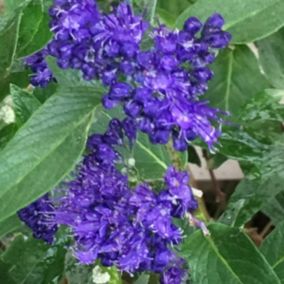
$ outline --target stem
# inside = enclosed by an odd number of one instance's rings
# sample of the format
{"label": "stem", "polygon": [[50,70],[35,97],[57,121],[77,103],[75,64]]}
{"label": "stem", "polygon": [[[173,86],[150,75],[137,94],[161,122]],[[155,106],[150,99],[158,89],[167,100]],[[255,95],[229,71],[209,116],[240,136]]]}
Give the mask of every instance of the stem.
{"label": "stem", "polygon": [[[200,214],[202,218],[205,222],[208,222],[211,218],[211,217],[208,211],[205,203],[203,198],[197,198],[198,204],[197,216],[199,214]],[[188,164],[188,170],[190,177],[190,185],[193,187],[198,188],[198,184]]]}
{"label": "stem", "polygon": [[203,150],[203,155],[206,161],[206,165],[210,175],[213,187],[212,187],[214,194],[215,192],[216,200],[214,200],[218,203],[220,203],[220,208],[223,208],[225,204],[226,199],[226,195],[225,194],[221,189],[218,181],[213,170],[210,168],[209,161],[209,157],[207,151],[208,150]]}
{"label": "stem", "polygon": [[183,164],[181,160],[181,157],[179,155],[174,149],[171,143],[168,143],[166,146],[166,148],[169,154],[170,154],[171,160],[173,165],[180,170],[182,170],[184,165]]}

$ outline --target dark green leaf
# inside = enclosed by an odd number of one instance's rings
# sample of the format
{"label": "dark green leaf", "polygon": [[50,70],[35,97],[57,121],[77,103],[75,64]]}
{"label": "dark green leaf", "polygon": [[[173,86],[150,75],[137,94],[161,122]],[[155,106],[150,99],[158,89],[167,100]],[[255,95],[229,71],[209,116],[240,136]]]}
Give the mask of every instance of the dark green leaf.
{"label": "dark green leaf", "polygon": [[188,149],[188,162],[191,163],[198,165],[200,168],[201,166],[201,161],[199,156],[196,150],[193,146],[189,146]]}
{"label": "dark green leaf", "polygon": [[181,27],[186,19],[191,16],[195,16],[199,17],[203,20],[205,20],[216,11],[224,16],[226,22],[225,26],[225,30],[229,31],[233,36],[233,43],[245,43],[252,42],[258,39],[264,38],[281,28],[284,24],[283,16],[284,10],[284,2],[281,0],[232,0],[228,1],[220,0],[199,0],[198,2],[184,11],[177,20],[177,26]]}
{"label": "dark green leaf", "polygon": [[169,0],[158,0],[158,12],[159,16],[161,16],[160,11],[166,11],[167,14],[169,14],[169,16],[166,15],[162,18],[166,20],[169,18],[167,17],[170,17],[175,23],[176,18],[184,11],[188,8],[189,10],[190,5],[191,5],[196,1],[192,0],[177,0],[173,1]]}
{"label": "dark green leaf", "polygon": [[18,58],[19,57],[23,57],[31,54],[43,48],[50,39],[52,35],[50,31],[48,26],[49,18],[47,14],[45,13],[43,4],[41,0],[33,0],[23,9],[23,13],[19,30],[19,36],[16,54]]}
{"label": "dark green leaf", "polygon": [[18,36],[19,28],[21,20],[21,14],[18,14],[13,20],[8,23],[6,28],[0,33],[0,43],[1,41],[0,50],[0,77],[6,77],[9,73],[14,59],[18,41]]}
{"label": "dark green leaf", "polygon": [[59,246],[50,247],[42,242],[34,239],[28,239],[20,234],[13,242],[7,251],[3,254],[2,259],[6,263],[12,266],[8,273],[8,274],[17,284],[49,284],[56,280],[58,281],[62,275],[64,268],[65,250]]}
{"label": "dark green leaf", "polygon": [[283,190],[284,175],[279,174],[275,174],[268,179],[264,181],[258,180],[254,181],[246,180],[241,181],[234,192],[229,201],[229,205],[223,215],[221,216],[220,221],[227,224],[238,227],[243,225],[249,221],[257,212],[261,210],[264,205],[274,198],[277,194]]}
{"label": "dark green leaf", "polygon": [[284,29],[282,29],[275,33],[269,37],[257,42],[258,52],[259,50],[259,59],[266,76],[272,85],[276,88],[284,89]]}
{"label": "dark green leaf", "polygon": [[0,259],[0,283],[7,284],[17,284],[11,277],[9,274],[9,270],[11,269],[11,266],[5,263]]}
{"label": "dark green leaf", "polygon": [[33,94],[26,91],[20,88],[15,85],[11,85],[10,89],[11,97],[12,95],[14,109],[16,116],[16,123],[18,127],[22,126],[30,117],[41,105],[41,104],[38,100]]}
{"label": "dark green leaf", "polygon": [[20,228],[21,227],[21,223],[17,215],[14,215],[12,216],[0,223],[0,238],[9,233],[15,231],[15,230]]}
{"label": "dark green leaf", "polygon": [[0,130],[0,150],[6,146],[6,145],[9,141],[14,135],[16,132],[17,128],[15,124],[9,124]]}
{"label": "dark green leaf", "polygon": [[203,236],[202,232],[198,231],[186,239],[181,248],[181,254],[188,262],[190,269],[190,274],[193,284],[229,284],[258,284],[262,283],[269,284],[280,284],[281,282],[271,267],[262,255],[246,235],[235,228],[231,228],[221,224],[213,224],[208,226],[211,236],[207,237]]}
{"label": "dark green leaf", "polygon": [[261,245],[260,250],[274,270],[280,279],[282,284],[283,282],[284,284],[284,222],[282,222],[271,232]]}
{"label": "dark green leaf", "polygon": [[215,74],[214,79],[210,82],[207,97],[213,105],[229,112],[233,115],[235,115],[229,119],[232,119],[239,114],[244,106],[257,94],[269,86],[264,77],[260,72],[256,58],[250,49],[246,45],[232,49],[227,49],[219,54],[217,61],[213,64],[212,68]]}
{"label": "dark green leaf", "polygon": [[261,211],[271,219],[272,223],[276,225],[283,221],[284,219],[284,191],[283,191],[274,196],[266,203],[262,206]]}
{"label": "dark green leaf", "polygon": [[[264,158],[276,147],[272,146],[281,136],[283,132],[282,127],[282,122],[284,119],[284,106],[279,103],[280,98],[279,93],[274,90],[268,90],[262,92],[253,97],[239,112],[237,120],[237,124],[230,125],[223,128],[223,134],[220,140],[220,147],[218,147],[218,152],[224,156],[240,161],[244,170],[254,175],[260,175],[260,173],[271,172],[271,169],[268,171],[260,169],[265,165],[269,165],[268,160]],[[284,146],[280,146],[281,150]]]}

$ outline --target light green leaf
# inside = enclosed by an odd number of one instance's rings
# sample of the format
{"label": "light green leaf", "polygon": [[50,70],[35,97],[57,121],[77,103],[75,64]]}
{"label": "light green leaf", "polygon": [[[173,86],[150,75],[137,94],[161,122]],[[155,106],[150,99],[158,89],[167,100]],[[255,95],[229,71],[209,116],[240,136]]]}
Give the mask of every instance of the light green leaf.
{"label": "light green leaf", "polygon": [[[165,17],[162,18],[166,20],[168,19],[173,20],[175,23],[176,18],[184,11],[190,7],[196,0],[174,0],[176,1],[168,0],[158,0],[158,12],[159,16],[161,16],[160,11],[166,11],[167,14],[164,14]],[[168,16],[166,15],[169,14]]]}
{"label": "light green leaf", "polygon": [[22,89],[15,85],[11,85],[10,88],[10,92],[12,97],[14,110],[16,115],[16,122],[18,127],[19,127],[25,123],[30,117],[41,105],[41,104],[38,100],[33,94],[26,91]]}
{"label": "light green leaf", "polygon": [[[87,138],[90,121],[91,116],[88,116],[68,135],[62,140],[54,139],[58,143],[56,146],[52,144],[50,139],[46,141],[52,145],[47,154],[39,157],[42,158],[35,163],[35,159],[33,159],[34,167],[28,171],[23,171],[20,166],[17,168],[20,168],[22,173],[18,180],[15,179],[12,186],[0,197],[0,220],[4,220],[22,208],[28,205],[32,202],[40,197],[45,193],[55,188],[58,183],[73,169],[77,161],[83,152]],[[35,146],[35,150],[40,147]],[[35,158],[30,154],[31,158],[29,159]]]}
{"label": "light green leaf", "polygon": [[90,116],[100,101],[101,89],[93,87],[84,86],[71,88],[61,89],[59,94],[53,96],[35,112],[25,125],[21,128],[0,154],[0,220],[7,218],[19,209],[23,207],[54,187],[65,175],[71,171],[75,163],[82,152],[86,141]]}
{"label": "light green leaf", "polygon": [[269,37],[257,42],[257,45],[259,53],[259,59],[266,76],[271,83],[275,88],[284,89],[284,29],[282,29],[275,33]]}
{"label": "light green leaf", "polygon": [[135,2],[142,12],[145,20],[146,20],[153,24],[156,11],[157,4],[158,0],[133,0],[133,2]]}
{"label": "light green leaf", "polygon": [[282,284],[283,282],[284,284],[284,222],[282,221],[268,236],[261,245],[260,250],[270,264],[274,269],[274,270],[280,279]]}
{"label": "light green leaf", "polygon": [[184,11],[177,20],[176,25],[181,28],[186,19],[191,16],[196,16],[204,21],[211,15],[216,12],[220,13],[224,16],[226,23],[224,29],[233,34],[233,42],[238,44],[252,42],[256,40],[264,38],[275,32],[284,25],[283,12],[284,14],[284,4],[283,0],[205,0],[199,0],[198,2]]}
{"label": "light green leaf", "polygon": [[245,46],[241,46],[233,49],[227,49],[220,53],[216,61],[212,66],[215,76],[213,80],[209,84],[209,90],[206,96],[214,106],[218,107],[221,109],[228,111],[233,115],[231,118],[237,117],[242,110],[243,106],[247,103],[256,95],[260,92],[269,87],[268,83],[260,72],[256,58],[249,48]]}
{"label": "light green leaf", "polygon": [[269,284],[280,284],[281,282],[269,264],[251,241],[246,235],[235,228],[231,228],[221,224],[210,224],[209,229],[211,236],[205,237],[200,230],[196,232],[186,239],[181,248],[181,255],[187,260],[190,270],[190,276],[193,284],[258,284],[262,283]]}
{"label": "light green leaf", "polygon": [[135,284],[148,284],[150,279],[150,275],[144,273],[140,275],[138,279],[133,283]]}

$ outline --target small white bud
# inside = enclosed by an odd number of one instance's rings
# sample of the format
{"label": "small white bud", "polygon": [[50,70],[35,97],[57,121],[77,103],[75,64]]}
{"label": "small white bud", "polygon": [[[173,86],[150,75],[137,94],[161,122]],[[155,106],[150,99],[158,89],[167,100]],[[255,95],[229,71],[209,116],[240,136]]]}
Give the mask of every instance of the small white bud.
{"label": "small white bud", "polygon": [[0,112],[0,120],[3,120],[5,124],[10,124],[14,122],[15,122],[15,114],[12,108],[8,105],[3,105],[5,106],[1,107]]}
{"label": "small white bud", "polygon": [[134,158],[129,158],[128,160],[128,164],[130,167],[134,167],[136,163],[136,162]]}
{"label": "small white bud", "polygon": [[98,284],[105,284],[109,283],[109,282],[111,278],[109,273],[107,272],[103,272],[103,271],[99,266],[95,266],[92,272],[92,277],[93,283]]}

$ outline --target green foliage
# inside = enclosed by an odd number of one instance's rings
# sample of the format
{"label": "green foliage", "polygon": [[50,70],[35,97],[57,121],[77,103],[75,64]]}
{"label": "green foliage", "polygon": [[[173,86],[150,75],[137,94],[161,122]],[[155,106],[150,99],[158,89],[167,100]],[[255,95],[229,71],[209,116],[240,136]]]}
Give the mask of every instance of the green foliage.
{"label": "green foliage", "polygon": [[17,230],[21,227],[21,223],[17,215],[14,215],[12,216],[0,223],[0,239],[3,235],[4,236],[7,234]]}
{"label": "green foliage", "polygon": [[22,89],[14,85],[11,85],[10,89],[10,93],[12,97],[14,109],[16,117],[16,123],[18,127],[22,126],[30,117],[33,113],[35,111],[41,106],[41,104],[38,100],[33,94]]}
{"label": "green foliage", "polygon": [[259,53],[260,62],[266,76],[270,82],[274,86],[272,87],[283,89],[284,87],[284,61],[283,57],[284,51],[284,29],[282,29],[275,33],[269,37],[257,42],[257,45]]}
{"label": "green foliage", "polygon": [[[151,144],[147,136],[143,133],[139,133],[138,138],[132,149],[120,148],[119,150],[127,162],[130,159],[134,159],[135,163],[134,168],[139,177],[144,180],[153,180],[162,178],[166,170],[172,161],[169,152],[165,146]],[[119,118],[123,118],[122,111],[116,110],[109,111],[107,112],[101,109],[97,110],[96,120],[93,129],[97,133],[104,133],[107,127],[109,120],[114,117]],[[181,160],[185,165],[187,161],[187,157],[185,153],[181,155]]]}
{"label": "green foliage", "polygon": [[272,267],[245,234],[236,228],[231,228],[221,224],[210,224],[209,229],[211,235],[206,237],[199,230],[185,240],[181,248],[181,255],[186,258],[191,272],[191,276],[193,284],[224,284],[232,283],[241,284],[257,284],[261,283],[270,284],[281,284],[280,280],[277,276]]}
{"label": "green foliage", "polygon": [[[186,239],[178,252],[187,259],[192,284],[226,284],[230,283],[257,284],[270,284],[284,283],[284,223],[284,151],[283,134],[284,106],[278,102],[284,97],[284,28],[284,0],[156,0],[131,0],[134,8],[155,24],[159,21],[173,27],[181,27],[188,16],[196,16],[204,20],[214,12],[220,12],[226,19],[225,29],[233,34],[232,45],[220,53],[217,60],[212,66],[215,76],[210,84],[206,98],[215,106],[230,113],[226,120],[216,155],[211,154],[209,164],[213,167],[219,166],[227,159],[231,158],[239,161],[246,176],[235,189],[224,212],[216,223],[209,225],[210,236],[205,238],[200,231],[188,229],[188,221],[184,219]],[[90,132],[104,132],[111,117],[123,118],[122,110],[104,111],[100,105],[101,97],[107,90],[95,81],[86,82],[77,71],[62,71],[50,57],[48,63],[56,78],[56,82],[43,89],[33,89],[28,86],[29,73],[23,65],[23,58],[41,49],[50,39],[47,10],[52,1],[30,0],[5,0],[5,13],[0,16],[0,103],[7,95],[11,95],[16,121],[10,124],[0,123],[0,236],[8,246],[0,258],[0,283],[7,284],[25,283],[30,284],[59,283],[63,273],[70,284],[93,283],[93,266],[82,266],[76,262],[69,251],[67,258],[61,244],[50,247],[30,237],[15,234],[23,229],[17,217],[16,212],[56,186],[70,174],[81,157],[84,150],[87,137]],[[171,146],[152,145],[146,135],[140,133],[132,150],[128,147],[119,149],[128,165],[126,171],[133,178],[159,183],[167,167],[174,162],[185,169],[188,161],[200,165],[200,160],[194,148],[190,147],[187,154],[173,155]],[[258,249],[241,229],[260,211],[266,214],[276,227]],[[157,278],[146,274],[132,279],[137,284],[157,283]],[[111,283],[121,283],[121,276],[116,269],[102,270],[111,274]],[[115,1],[99,1],[100,5],[108,10]]]}
{"label": "green foliage", "polygon": [[232,114],[232,119],[236,119],[244,106],[255,96],[269,86],[264,77],[261,73],[256,58],[251,50],[245,46],[238,47],[235,47],[231,49],[227,49],[220,53],[216,61],[212,66],[215,76],[209,85],[209,90],[206,96],[214,106],[218,107],[223,110],[228,111]]}
{"label": "green foliage", "polygon": [[262,253],[266,258],[268,262],[273,268],[275,272],[278,276],[281,281],[281,283],[284,283],[284,222],[281,222],[267,238],[265,239],[260,248],[260,250]]}
{"label": "green foliage", "polygon": [[28,71],[21,66],[21,61],[18,60],[19,57],[23,57],[29,55],[42,48],[49,40],[51,36],[51,33],[48,28],[48,15],[44,8],[42,1],[35,0],[31,1],[23,1],[7,0],[5,3],[5,16],[1,16],[0,25],[0,102],[9,92],[9,86],[11,82],[21,87],[26,87],[29,82]]}
{"label": "green foliage", "polygon": [[[85,85],[81,85],[76,81],[76,86],[69,88],[69,84],[72,80],[67,78],[70,74],[66,73],[66,86],[62,83],[60,90],[40,107],[16,134],[0,154],[0,181],[1,185],[0,198],[0,220],[3,220],[34,200],[55,187],[62,178],[71,171],[84,149],[93,112],[100,101],[101,89]],[[26,111],[23,107],[22,112]]]}
{"label": "green foliage", "polygon": [[40,241],[31,238],[27,239],[24,235],[18,235],[9,248],[1,257],[2,261],[9,267],[8,275],[15,283],[30,284],[36,284],[40,283],[44,284],[48,284],[55,280],[59,281],[62,276],[64,267],[63,265],[65,257],[65,250],[59,246],[53,246],[52,248]]}
{"label": "green foliage", "polygon": [[283,188],[284,176],[280,174],[278,175],[273,175],[268,179],[264,181],[258,180],[249,180],[245,179],[240,183],[231,197],[227,208],[220,220],[221,222],[237,227],[243,226],[246,223],[259,211],[269,202],[282,191],[283,193]]}
{"label": "green foliage", "polygon": [[50,39],[52,35],[48,28],[48,23],[49,19],[47,14],[44,9],[43,0],[33,0],[23,9],[19,29],[19,34],[17,47],[16,54],[17,57],[23,57],[31,54],[39,50],[46,45],[46,44]]}
{"label": "green foliage", "polygon": [[226,22],[225,29],[232,33],[233,37],[233,43],[240,44],[248,43],[260,39],[264,38],[275,32],[284,25],[283,13],[284,11],[284,2],[281,0],[216,0],[212,1],[204,0],[199,0],[197,3],[185,10],[177,19],[176,24],[180,29],[186,19],[191,16],[196,16],[205,21],[209,16],[215,12],[217,12],[223,15]]}

